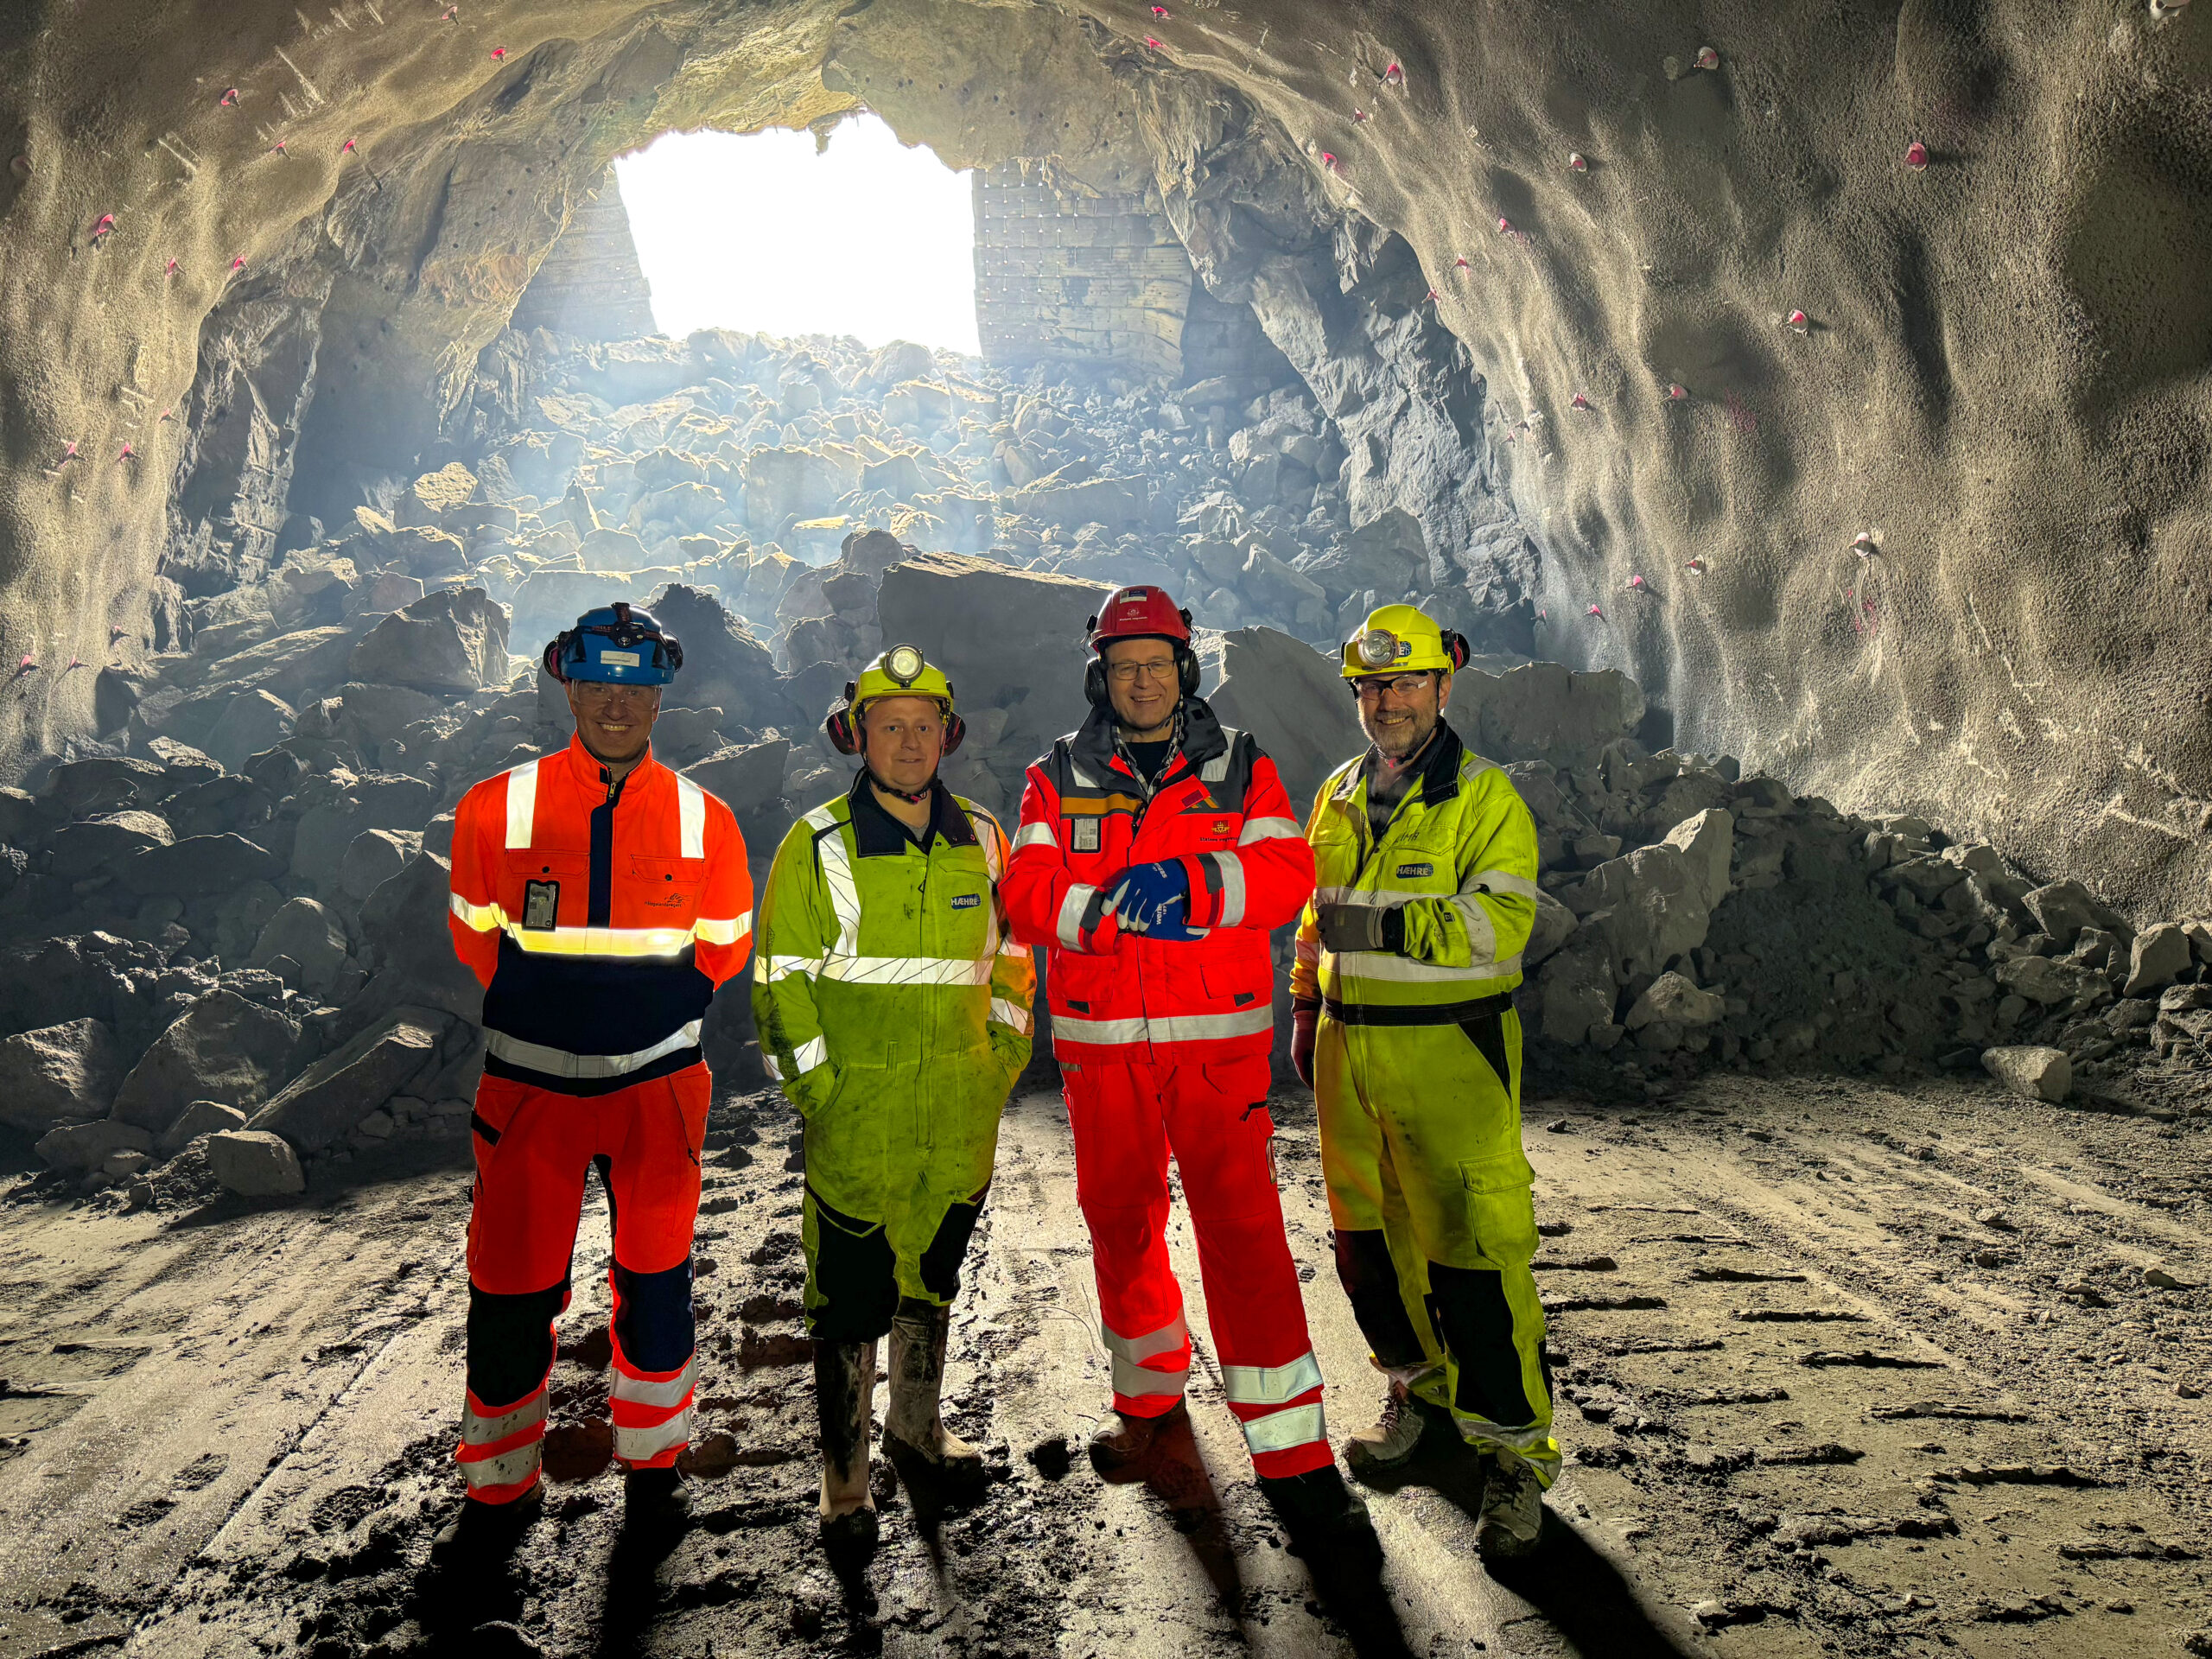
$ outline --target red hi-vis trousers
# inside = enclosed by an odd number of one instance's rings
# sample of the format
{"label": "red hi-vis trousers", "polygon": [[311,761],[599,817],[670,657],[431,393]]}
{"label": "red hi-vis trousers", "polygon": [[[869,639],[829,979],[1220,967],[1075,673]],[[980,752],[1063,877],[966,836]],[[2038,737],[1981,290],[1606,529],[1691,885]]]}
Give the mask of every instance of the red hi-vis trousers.
{"label": "red hi-vis trousers", "polygon": [[568,1305],[573,1253],[588,1168],[597,1166],[613,1220],[612,1414],[615,1457],[632,1468],[671,1465],[689,1441],[694,1379],[691,1247],[701,1191],[700,1159],[711,1084],[701,1065],[612,1092],[581,1097],[488,1075],[480,1082],[473,1122],[477,1174],[468,1239],[467,1393],[459,1459],[472,1500],[505,1503],[525,1494],[538,1479],[546,1422],[546,1382],[556,1352],[553,1323]]}
{"label": "red hi-vis trousers", "polygon": [[1266,1056],[1219,1061],[1147,1064],[1063,1060],[1065,1094],[1074,1135],[1078,1199],[1091,1234],[1104,1339],[1113,1360],[1115,1408],[1131,1416],[1157,1416],[1173,1408],[1186,1385],[1192,1353],[1179,1290],[1164,1235],[1169,1211],[1168,1159],[1173,1152],[1193,1227],[1213,1338],[1230,1408],[1240,1422],[1257,1473],[1267,1478],[1302,1474],[1332,1461],[1322,1414],[1322,1376],[1310,1344],[1297,1272],[1288,1248],[1268,1143],[1274,1130],[1263,1103],[1270,1079]]}

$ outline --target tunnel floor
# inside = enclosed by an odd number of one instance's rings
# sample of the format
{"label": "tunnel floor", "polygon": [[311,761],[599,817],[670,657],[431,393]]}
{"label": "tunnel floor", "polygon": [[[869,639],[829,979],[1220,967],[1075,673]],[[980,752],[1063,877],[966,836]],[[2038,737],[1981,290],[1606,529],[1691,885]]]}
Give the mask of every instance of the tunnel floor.
{"label": "tunnel floor", "polygon": [[[1201,1336],[1188,1452],[1154,1486],[1103,1485],[1080,1452],[1107,1400],[1086,1249],[1058,1098],[1026,1094],[1007,1112],[995,1185],[956,1319],[949,1419],[987,1450],[999,1478],[976,1510],[924,1522],[879,1465],[885,1546],[864,1573],[834,1572],[815,1539],[810,1374],[798,1327],[797,1120],[773,1094],[717,1104],[702,1229],[699,1521],[672,1548],[623,1541],[619,1476],[607,1466],[604,1212],[588,1208],[555,1389],[548,1503],[505,1583],[456,1582],[428,1565],[429,1541],[458,1499],[448,1454],[459,1403],[466,1179],[455,1167],[393,1165],[273,1211],[224,1200],[181,1218],[100,1215],[29,1201],[0,1209],[1,1655],[401,1652],[721,1655],[776,1653],[1749,1655],[2145,1655],[2205,1651],[2208,1431],[2202,1120],[2171,1123],[2025,1104],[1974,1085],[1713,1077],[1661,1109],[1536,1101],[1527,1110],[1567,1471],[1552,1497],[1554,1536],[1535,1561],[1492,1574],[1473,1554],[1475,1493],[1455,1462],[1370,1499],[1387,1558],[1380,1577],[1292,1555],[1256,1498]],[[1338,1435],[1369,1420],[1380,1394],[1332,1272],[1310,1101],[1279,1100],[1284,1195]],[[1204,1312],[1186,1224],[1172,1236],[1199,1332]]]}

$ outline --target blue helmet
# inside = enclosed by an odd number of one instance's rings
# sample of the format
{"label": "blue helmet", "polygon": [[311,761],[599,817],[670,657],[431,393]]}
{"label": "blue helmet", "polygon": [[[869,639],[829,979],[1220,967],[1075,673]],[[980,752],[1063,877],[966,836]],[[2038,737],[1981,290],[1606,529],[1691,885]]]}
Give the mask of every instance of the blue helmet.
{"label": "blue helmet", "polygon": [[650,613],[618,601],[610,607],[588,611],[547,646],[542,661],[548,672],[558,680],[657,685],[671,684],[683,659],[680,642],[666,634]]}

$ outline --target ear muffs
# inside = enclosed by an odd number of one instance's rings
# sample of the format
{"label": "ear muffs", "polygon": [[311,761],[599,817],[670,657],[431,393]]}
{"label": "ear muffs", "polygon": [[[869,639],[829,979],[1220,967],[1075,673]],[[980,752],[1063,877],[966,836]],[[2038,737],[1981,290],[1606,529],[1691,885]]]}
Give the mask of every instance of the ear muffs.
{"label": "ear muffs", "polygon": [[546,671],[557,681],[565,682],[567,677],[563,664],[569,646],[575,639],[574,630],[562,632],[546,645],[542,655],[542,664]]}
{"label": "ear muffs", "polygon": [[[1201,666],[1194,653],[1179,644],[1174,644],[1179,693],[1185,698],[1196,696],[1201,680]],[[1104,659],[1102,655],[1095,655],[1086,668],[1084,690],[1086,699],[1094,707],[1106,707],[1109,702]]]}
{"label": "ear muffs", "polygon": [[941,753],[947,756],[957,751],[964,739],[966,728],[964,721],[957,713],[949,713]]}
{"label": "ear muffs", "polygon": [[1455,671],[1465,666],[1471,656],[1471,647],[1466,638],[1457,631],[1442,630],[1442,644],[1446,655]]}

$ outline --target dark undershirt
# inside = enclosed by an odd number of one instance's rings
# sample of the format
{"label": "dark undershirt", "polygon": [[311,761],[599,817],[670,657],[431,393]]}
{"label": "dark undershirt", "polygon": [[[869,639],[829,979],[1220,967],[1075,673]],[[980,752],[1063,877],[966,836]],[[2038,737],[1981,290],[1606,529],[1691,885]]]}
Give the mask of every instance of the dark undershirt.
{"label": "dark undershirt", "polygon": [[1121,746],[1128,756],[1132,766],[1148,784],[1156,784],[1174,746],[1174,739],[1141,742],[1124,739]]}

